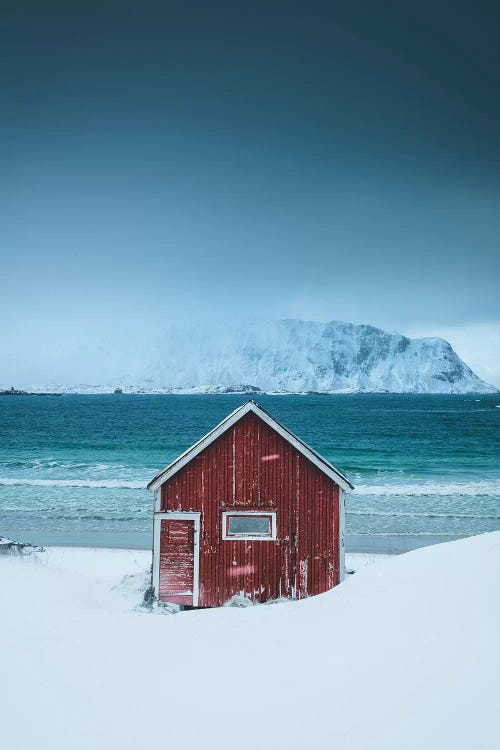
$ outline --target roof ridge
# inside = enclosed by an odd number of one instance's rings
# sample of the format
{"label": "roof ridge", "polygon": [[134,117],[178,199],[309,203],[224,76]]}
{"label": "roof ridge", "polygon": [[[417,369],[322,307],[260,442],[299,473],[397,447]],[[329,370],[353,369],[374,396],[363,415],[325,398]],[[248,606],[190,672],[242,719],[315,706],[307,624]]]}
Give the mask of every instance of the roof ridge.
{"label": "roof ridge", "polygon": [[[147,488],[151,490],[162,484],[193,459],[207,446],[217,439],[247,413],[251,411],[264,421],[287,441],[292,444],[321,470],[346,489],[355,489],[347,477],[316,451],[290,430],[283,425],[264,408],[251,398],[234,410],[213,428],[160,472],[148,483]],[[236,418],[239,412],[243,412],[240,417]]]}

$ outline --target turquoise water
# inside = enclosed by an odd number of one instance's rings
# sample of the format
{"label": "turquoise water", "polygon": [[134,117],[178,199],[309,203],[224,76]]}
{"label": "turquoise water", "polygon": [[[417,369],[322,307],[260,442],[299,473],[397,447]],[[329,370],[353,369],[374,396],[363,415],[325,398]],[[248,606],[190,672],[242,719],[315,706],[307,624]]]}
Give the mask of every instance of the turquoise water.
{"label": "turquoise water", "polygon": [[[151,497],[144,488],[147,481],[247,398],[239,396],[80,396],[52,397],[0,397],[0,535],[40,542],[85,540],[85,544],[114,536],[129,545],[135,539],[148,539],[151,532]],[[346,531],[352,534],[397,534],[464,535],[500,529],[500,396],[413,396],[360,394],[336,396],[260,396],[258,402],[349,476],[357,488],[347,501]]]}

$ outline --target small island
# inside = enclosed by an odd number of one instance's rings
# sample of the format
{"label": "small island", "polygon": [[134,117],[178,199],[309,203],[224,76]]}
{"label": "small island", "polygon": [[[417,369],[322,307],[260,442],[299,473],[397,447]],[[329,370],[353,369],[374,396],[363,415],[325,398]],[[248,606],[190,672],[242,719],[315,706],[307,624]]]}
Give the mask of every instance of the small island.
{"label": "small island", "polygon": [[11,387],[10,389],[4,390],[0,390],[0,396],[60,396],[64,394],[60,393],[34,392],[29,392]]}

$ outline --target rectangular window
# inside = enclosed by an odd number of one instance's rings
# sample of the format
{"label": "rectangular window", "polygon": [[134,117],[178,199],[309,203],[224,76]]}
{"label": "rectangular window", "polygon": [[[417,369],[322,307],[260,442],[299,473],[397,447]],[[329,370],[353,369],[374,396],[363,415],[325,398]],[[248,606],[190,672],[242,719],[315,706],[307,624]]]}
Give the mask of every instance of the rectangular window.
{"label": "rectangular window", "polygon": [[227,532],[229,536],[244,535],[248,535],[271,536],[271,518],[268,516],[242,516],[228,516],[227,521]]}
{"label": "rectangular window", "polygon": [[276,539],[276,512],[246,511],[224,511],[222,514],[222,536],[223,540],[236,539],[261,540],[272,540]]}

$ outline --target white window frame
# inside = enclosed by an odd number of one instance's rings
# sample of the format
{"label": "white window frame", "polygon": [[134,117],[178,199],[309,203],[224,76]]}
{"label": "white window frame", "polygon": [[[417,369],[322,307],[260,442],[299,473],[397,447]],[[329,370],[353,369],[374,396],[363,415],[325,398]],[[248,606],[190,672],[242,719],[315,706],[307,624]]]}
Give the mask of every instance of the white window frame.
{"label": "white window frame", "polygon": [[[242,510],[226,510],[222,512],[222,540],[226,541],[242,541],[246,540],[257,541],[275,541],[277,536],[276,515],[276,511],[264,511]],[[251,534],[243,534],[241,535],[227,534],[227,520],[228,516],[263,516],[270,517],[271,521],[271,535]]]}
{"label": "white window frame", "polygon": [[153,573],[153,582],[154,596],[159,600],[160,557],[160,546],[161,524],[161,520],[186,520],[194,522],[194,557],[193,580],[193,606],[197,608],[199,599],[199,582],[200,532],[200,522],[201,512],[166,511],[154,513]]}

